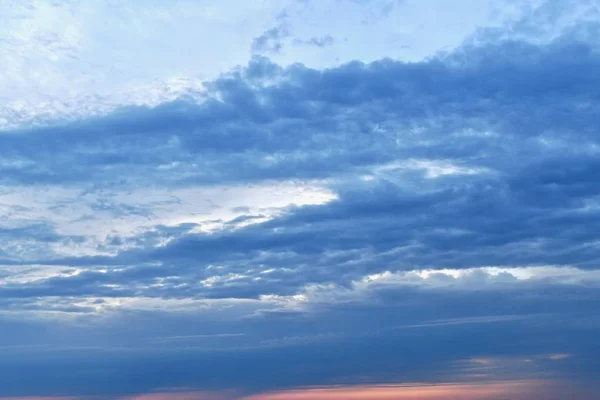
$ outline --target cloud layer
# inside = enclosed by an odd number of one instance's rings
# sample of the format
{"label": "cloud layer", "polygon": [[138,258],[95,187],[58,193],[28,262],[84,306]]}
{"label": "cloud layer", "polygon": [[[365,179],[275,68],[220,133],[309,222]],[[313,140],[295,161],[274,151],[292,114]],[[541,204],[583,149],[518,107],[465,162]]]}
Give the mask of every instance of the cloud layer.
{"label": "cloud layer", "polygon": [[[594,2],[555,1],[506,3],[504,20],[473,30],[461,44],[418,58],[348,56],[337,47],[346,39],[335,32],[305,31],[302,20],[335,6],[346,10],[349,21],[367,6],[359,2],[295,3],[243,11],[266,19],[245,27],[255,38],[245,44],[248,55],[238,66],[199,82],[183,80],[183,90],[151,101],[115,101],[122,104],[33,123],[7,110],[0,138],[0,324],[0,396],[65,396],[113,398],[158,398],[170,387],[181,396],[272,399],[318,393],[338,399],[344,389],[303,389],[323,385],[365,385],[371,396],[390,394],[376,384],[431,383],[419,391],[464,390],[464,396],[494,395],[505,384],[518,396],[540,396],[562,382],[564,399],[579,390],[591,390],[600,367],[594,344],[599,328],[600,249],[596,233],[600,230],[598,110],[600,15]],[[64,57],[81,55],[83,31],[63,33],[51,40],[14,25],[7,35]],[[374,2],[361,26],[385,25],[418,9],[412,2]],[[199,9],[182,0],[175,9],[218,22],[226,11],[220,7]],[[139,26],[160,26],[174,16],[155,6],[139,16]],[[308,50],[339,52],[341,62],[293,62]],[[67,9],[33,1],[30,8],[46,18]],[[117,18],[111,11],[138,13],[97,2],[89,6]],[[79,21],[82,9],[74,3],[67,15]],[[74,42],[71,50],[51,46]]]}

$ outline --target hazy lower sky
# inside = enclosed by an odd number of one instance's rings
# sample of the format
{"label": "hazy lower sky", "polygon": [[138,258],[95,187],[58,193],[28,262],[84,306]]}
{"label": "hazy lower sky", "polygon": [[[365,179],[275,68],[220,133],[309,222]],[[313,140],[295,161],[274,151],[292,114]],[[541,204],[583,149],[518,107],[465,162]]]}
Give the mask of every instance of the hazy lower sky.
{"label": "hazy lower sky", "polygon": [[0,399],[97,400],[322,400],[336,399],[600,400],[600,1],[587,0],[0,0]]}

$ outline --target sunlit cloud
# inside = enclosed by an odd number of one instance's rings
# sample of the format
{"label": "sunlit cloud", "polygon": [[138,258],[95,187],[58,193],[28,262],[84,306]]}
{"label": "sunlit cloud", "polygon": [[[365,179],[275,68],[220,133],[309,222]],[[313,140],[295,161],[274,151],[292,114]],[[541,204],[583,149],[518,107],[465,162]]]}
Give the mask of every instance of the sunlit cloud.
{"label": "sunlit cloud", "polygon": [[549,356],[549,359],[554,360],[564,360],[572,357],[572,355],[570,354],[553,354]]}

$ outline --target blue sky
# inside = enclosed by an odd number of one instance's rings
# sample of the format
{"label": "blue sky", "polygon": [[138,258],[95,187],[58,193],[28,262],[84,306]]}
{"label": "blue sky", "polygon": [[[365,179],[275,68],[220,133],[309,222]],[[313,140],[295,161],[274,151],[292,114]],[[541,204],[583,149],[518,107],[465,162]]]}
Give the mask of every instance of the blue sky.
{"label": "blue sky", "polygon": [[600,5],[594,0],[255,0],[87,1],[5,0],[0,7],[0,398],[275,400],[284,399],[376,399],[544,399],[598,399],[600,308],[600,142],[599,135]]}

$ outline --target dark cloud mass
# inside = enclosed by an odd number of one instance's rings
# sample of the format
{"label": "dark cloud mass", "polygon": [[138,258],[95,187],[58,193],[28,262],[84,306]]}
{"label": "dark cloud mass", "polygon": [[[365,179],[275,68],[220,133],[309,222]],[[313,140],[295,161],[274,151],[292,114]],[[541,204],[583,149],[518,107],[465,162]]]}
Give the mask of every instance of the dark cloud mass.
{"label": "dark cloud mass", "polygon": [[[135,265],[149,263],[163,265],[140,274],[146,279],[174,276],[176,285],[211,277],[210,264],[224,265],[223,274],[243,274],[230,290],[192,288],[199,296],[256,296],[263,293],[290,294],[308,283],[347,282],[370,273],[417,268],[465,268],[492,265],[568,265],[595,269],[600,254],[596,242],[598,215],[594,205],[600,191],[595,178],[597,106],[588,87],[596,85],[599,60],[590,45],[567,35],[541,47],[513,40],[466,48],[430,61],[410,64],[387,60],[367,64],[353,63],[321,72],[298,65],[283,69],[264,58],[256,58],[249,66],[210,83],[206,101],[198,105],[183,101],[148,109],[123,110],[115,115],[53,128],[42,128],[5,134],[0,141],[19,156],[37,154],[37,168],[45,170],[54,184],[72,185],[85,177],[102,183],[124,180],[130,186],[147,182],[171,186],[284,179],[329,179],[339,196],[328,204],[293,208],[274,220],[238,229],[208,234],[160,235],[174,240],[163,246],[143,238],[129,239],[138,246],[111,257],[72,258],[50,262],[78,265],[103,264],[127,266],[127,270],[96,276],[117,285],[123,276],[150,270]],[[181,166],[163,173],[156,168],[169,157]],[[264,280],[253,281],[263,270],[277,269]],[[25,171],[4,177],[13,181]],[[18,184],[44,183],[25,179]],[[79,281],[80,276],[57,281]],[[53,161],[44,164],[44,152]]]}
{"label": "dark cloud mass", "polygon": [[[531,379],[564,381],[592,388],[600,374],[596,341],[600,328],[600,174],[600,79],[599,24],[591,20],[567,26],[551,38],[533,25],[543,17],[555,18],[555,2],[507,28],[481,29],[456,49],[416,62],[383,59],[371,62],[354,61],[319,71],[301,64],[281,65],[259,54],[277,54],[290,34],[285,24],[271,29],[254,40],[252,61],[205,83],[201,98],[185,98],[151,107],[126,107],[102,116],[8,129],[0,133],[0,204],[4,223],[0,231],[0,397],[41,396],[98,396],[111,399],[169,388],[188,388],[193,391],[236,391],[233,397],[306,386],[365,383],[460,382]],[[250,196],[230,208],[233,218],[216,204],[215,229],[205,229],[206,220],[174,218],[154,223],[162,209],[185,208],[180,191],[263,186],[286,183],[318,186],[332,193],[331,198],[309,204],[289,202],[285,207],[252,206]],[[129,202],[123,199],[145,190],[173,192],[170,201]],[[85,234],[75,233],[61,210],[77,210],[85,204],[91,214],[77,219]],[[15,193],[39,202],[28,208],[5,205]],[[334,43],[333,36],[314,37],[303,43],[324,48]],[[62,206],[54,197],[32,198],[50,193],[69,193]],[[125,229],[129,217],[147,224]],[[51,203],[53,215],[35,214]],[[385,17],[400,5],[389,1]]]}
{"label": "dark cloud mass", "polygon": [[[567,34],[544,46],[509,40],[472,47],[466,46],[448,55],[417,63],[384,60],[366,64],[354,62],[324,71],[313,70],[300,65],[282,68],[263,58],[255,58],[248,66],[207,84],[206,99],[198,103],[182,100],[150,108],[125,109],[108,116],[51,127],[25,129],[4,133],[1,137],[3,168],[2,179],[5,184],[73,184],[77,182],[127,183],[197,184],[297,178],[325,178],[347,173],[367,173],[376,165],[410,158],[458,161],[481,157],[476,165],[490,167],[500,172],[511,173],[510,166],[522,167],[526,163],[540,161],[546,157],[593,156],[598,111],[594,92],[585,89],[598,84],[597,70],[600,60],[591,45]],[[568,154],[563,154],[568,141]]]}

